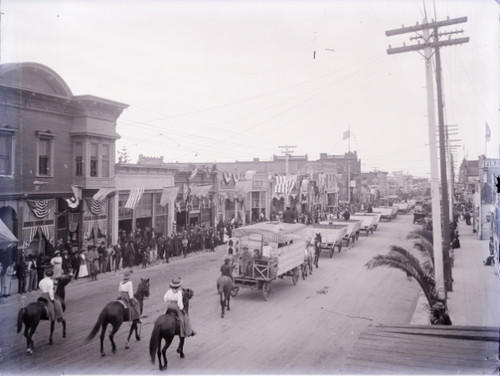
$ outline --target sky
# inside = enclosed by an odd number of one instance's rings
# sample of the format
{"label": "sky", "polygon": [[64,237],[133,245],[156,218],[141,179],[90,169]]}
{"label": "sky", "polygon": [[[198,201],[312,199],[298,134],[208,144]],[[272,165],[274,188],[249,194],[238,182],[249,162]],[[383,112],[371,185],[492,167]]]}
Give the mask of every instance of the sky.
{"label": "sky", "polygon": [[[423,56],[416,52],[388,55],[387,48],[418,43],[414,34],[387,37],[385,31],[422,23],[425,4],[428,20],[467,17],[467,22],[440,29],[444,31],[464,31],[451,37],[470,37],[470,42],[441,49],[445,123],[451,126],[455,160],[476,159],[482,153],[493,159],[499,157],[499,69],[500,6],[493,0],[375,0],[275,1],[45,0],[1,0],[1,63],[34,62],[48,66],[62,77],[75,95],[87,94],[129,104],[117,122],[117,150],[125,146],[133,163],[140,154],[164,158],[166,162],[208,163],[272,159],[274,155],[283,155],[287,144],[295,157],[307,154],[309,160],[319,159],[319,153],[342,154],[350,150],[358,153],[364,171],[400,171],[422,177],[430,177],[425,62]],[[490,141],[485,143],[486,123],[491,131]],[[342,139],[348,129],[351,138]]]}

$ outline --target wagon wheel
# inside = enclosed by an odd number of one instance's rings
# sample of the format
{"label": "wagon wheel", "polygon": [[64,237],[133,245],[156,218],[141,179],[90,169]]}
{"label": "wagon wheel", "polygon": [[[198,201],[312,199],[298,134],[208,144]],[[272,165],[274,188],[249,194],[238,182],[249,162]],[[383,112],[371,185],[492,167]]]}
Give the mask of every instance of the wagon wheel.
{"label": "wagon wheel", "polygon": [[236,297],[238,293],[240,288],[239,286],[234,286],[230,293],[230,294],[232,297]]}
{"label": "wagon wheel", "polygon": [[271,282],[269,281],[270,282],[265,282],[262,287],[262,291],[264,299],[267,301],[268,301],[271,293]]}
{"label": "wagon wheel", "polygon": [[298,281],[299,277],[299,271],[297,267],[292,270],[292,281],[293,285],[296,285]]}

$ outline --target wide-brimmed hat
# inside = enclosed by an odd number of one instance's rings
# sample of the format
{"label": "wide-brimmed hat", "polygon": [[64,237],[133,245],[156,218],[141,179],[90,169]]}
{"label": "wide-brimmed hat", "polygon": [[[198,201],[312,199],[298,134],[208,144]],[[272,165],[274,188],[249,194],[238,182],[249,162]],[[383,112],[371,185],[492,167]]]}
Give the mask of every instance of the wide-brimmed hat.
{"label": "wide-brimmed hat", "polygon": [[131,270],[126,270],[124,273],[123,279],[129,279],[131,275],[134,272]]}
{"label": "wide-brimmed hat", "polygon": [[60,254],[60,251],[55,251],[54,256],[56,256]]}
{"label": "wide-brimmed hat", "polygon": [[180,288],[182,286],[182,282],[180,278],[176,278],[178,279],[174,279],[169,283],[170,288],[175,289]]}
{"label": "wide-brimmed hat", "polygon": [[44,272],[46,276],[50,277],[54,275],[54,271],[51,269],[46,269],[48,270],[44,270],[46,271]]}
{"label": "wide-brimmed hat", "polygon": [[224,260],[225,262],[230,261],[231,261],[231,257],[228,255],[227,254],[224,258]]}

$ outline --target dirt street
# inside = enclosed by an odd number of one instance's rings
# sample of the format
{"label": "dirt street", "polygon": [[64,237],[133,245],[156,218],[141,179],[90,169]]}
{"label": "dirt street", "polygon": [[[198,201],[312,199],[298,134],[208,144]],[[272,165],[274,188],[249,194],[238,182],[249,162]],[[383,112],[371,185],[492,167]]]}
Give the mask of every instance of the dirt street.
{"label": "dirt street", "polygon": [[[152,296],[145,301],[141,342],[132,341],[130,349],[124,349],[130,323],[124,323],[115,337],[119,349],[112,355],[109,340],[105,341],[106,357],[100,357],[98,336],[87,346],[84,341],[105,304],[116,297],[118,284],[121,276],[109,273],[96,282],[80,281],[70,284],[66,291],[68,332],[67,338],[63,340],[60,325],[56,324],[53,346],[48,345],[49,322],[42,322],[35,333],[35,350],[32,356],[26,355],[24,337],[16,332],[16,317],[23,300],[15,298],[0,303],[2,321],[0,374],[154,374],[159,373],[157,362],[153,365],[149,360],[148,347],[154,320],[166,310],[163,298],[171,278],[182,276],[184,286],[195,291],[190,308],[193,326],[198,334],[186,340],[184,360],[175,351],[178,341],[177,337],[167,352],[169,373],[182,374],[303,374],[348,373],[344,366],[345,361],[360,334],[366,326],[376,324],[409,324],[418,298],[419,288],[415,281],[410,282],[402,272],[387,268],[368,271],[363,265],[374,255],[385,252],[391,244],[398,244],[414,226],[410,215],[400,215],[393,221],[380,223],[377,232],[368,236],[360,235],[359,241],[330,258],[326,251],[321,256],[319,266],[306,280],[300,279],[295,287],[290,277],[273,281],[270,301],[264,301],[261,291],[241,289],[237,297],[231,300],[231,309],[222,320],[215,285],[224,256],[224,247],[219,247],[215,253],[202,253],[144,269],[135,269],[131,278],[136,288],[140,278],[150,278]],[[37,295],[30,294],[25,303],[36,300]]]}

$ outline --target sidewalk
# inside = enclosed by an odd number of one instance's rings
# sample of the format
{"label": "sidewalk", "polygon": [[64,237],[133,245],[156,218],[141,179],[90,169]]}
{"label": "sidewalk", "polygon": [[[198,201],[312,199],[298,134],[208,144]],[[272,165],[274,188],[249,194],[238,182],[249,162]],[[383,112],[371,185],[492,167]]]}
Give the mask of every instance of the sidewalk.
{"label": "sidewalk", "polygon": [[[454,250],[454,265],[452,269],[453,291],[449,292],[447,302],[449,313],[453,326],[469,326],[498,327],[500,323],[500,277],[498,273],[499,266],[485,266],[483,262],[489,254],[488,240],[479,241],[472,231],[472,226],[468,226],[462,221],[458,225],[461,247]],[[411,325],[429,325],[427,303],[425,297],[421,296],[417,304],[415,312],[411,321]]]}
{"label": "sidewalk", "polygon": [[[169,257],[169,264],[166,263],[164,259],[155,261],[147,265],[147,267],[143,269],[141,265],[131,267],[123,268],[116,272],[114,271],[103,273],[99,273],[97,276],[98,281],[117,277],[118,279],[122,278],[125,269],[137,272],[142,270],[146,270],[164,265],[170,265],[185,259],[183,255]],[[40,290],[29,292],[23,295],[18,293],[18,282],[16,277],[14,276],[12,280],[11,296],[7,297],[0,297],[0,304],[21,300],[23,296],[28,297],[38,295],[40,294]],[[93,283],[90,276],[72,280],[66,289],[70,289],[88,283]],[[187,259],[202,253],[211,253],[210,249],[203,249],[205,250],[194,251],[187,254]],[[216,253],[221,247],[226,245],[220,245],[214,248]]]}

